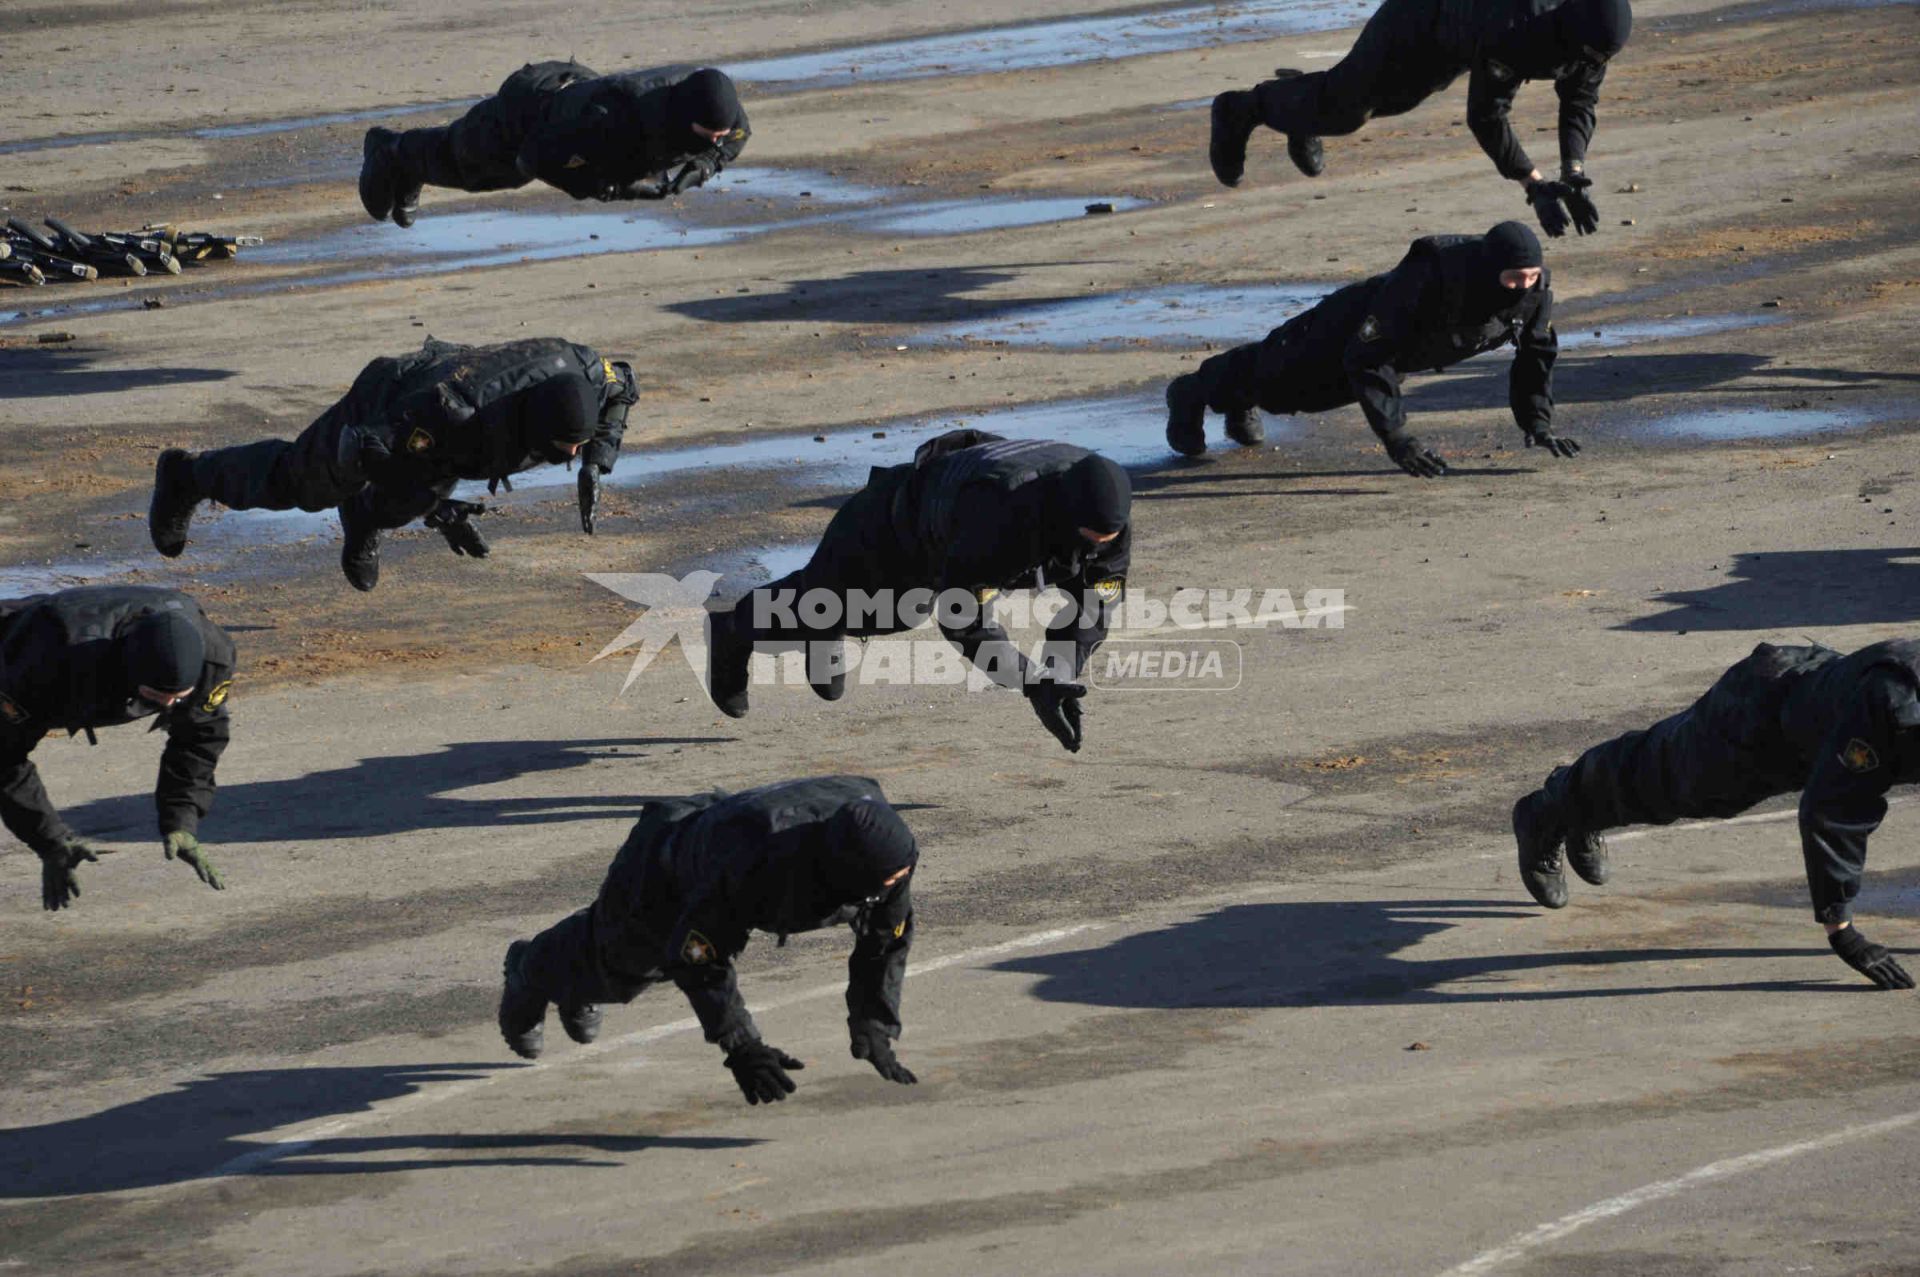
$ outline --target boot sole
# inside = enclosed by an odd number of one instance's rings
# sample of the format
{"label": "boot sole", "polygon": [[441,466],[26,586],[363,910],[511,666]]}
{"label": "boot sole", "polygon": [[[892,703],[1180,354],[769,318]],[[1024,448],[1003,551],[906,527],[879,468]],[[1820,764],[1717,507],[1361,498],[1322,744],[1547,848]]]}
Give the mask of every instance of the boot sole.
{"label": "boot sole", "polygon": [[183,526],[178,541],[163,539],[159,507],[164,475],[172,458],[189,456],[184,450],[169,449],[162,452],[156,463],[154,494],[151,499],[148,519],[150,538],[156,550],[164,557],[175,558],[184,552],[187,542],[186,527],[190,525],[192,506],[187,511],[187,525]]}

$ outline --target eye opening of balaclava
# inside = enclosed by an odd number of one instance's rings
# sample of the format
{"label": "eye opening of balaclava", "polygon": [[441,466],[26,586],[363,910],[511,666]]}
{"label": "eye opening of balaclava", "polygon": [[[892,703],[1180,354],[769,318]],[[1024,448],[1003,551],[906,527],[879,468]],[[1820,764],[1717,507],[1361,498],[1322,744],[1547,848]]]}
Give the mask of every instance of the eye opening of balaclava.
{"label": "eye opening of balaclava", "polygon": [[520,398],[520,441],[524,452],[552,463],[564,462],[572,455],[574,447],[590,440],[597,429],[601,408],[599,388],[582,376],[554,376],[527,390]]}
{"label": "eye opening of balaclava", "polygon": [[1116,533],[1125,529],[1130,519],[1131,480],[1123,466],[1097,454],[1089,454],[1061,472],[1057,485],[1058,519],[1064,528],[1078,538],[1078,529],[1085,528],[1101,533]]}
{"label": "eye opening of balaclava", "polygon": [[130,699],[143,687],[162,692],[182,692],[192,690],[200,680],[205,658],[204,640],[197,626],[178,608],[164,608],[138,616],[122,633],[121,646]]}
{"label": "eye opening of balaclava", "polygon": [[670,98],[674,120],[679,127],[689,130],[696,124],[711,131],[730,130],[736,126],[740,110],[736,88],[730,78],[722,71],[712,68],[702,68],[672,87]]}

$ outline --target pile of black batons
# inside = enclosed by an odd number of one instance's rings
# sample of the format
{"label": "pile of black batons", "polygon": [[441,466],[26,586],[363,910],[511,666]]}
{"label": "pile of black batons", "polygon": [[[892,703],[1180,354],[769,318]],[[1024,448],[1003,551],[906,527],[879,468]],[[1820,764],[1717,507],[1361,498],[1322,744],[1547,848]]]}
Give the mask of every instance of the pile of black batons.
{"label": "pile of black batons", "polygon": [[95,280],[102,275],[143,276],[155,271],[178,275],[184,264],[236,258],[239,248],[263,244],[259,236],[223,236],[207,232],[184,232],[170,225],[149,225],[138,231],[83,233],[50,216],[43,231],[18,218],[8,218],[0,245],[0,279],[36,286],[52,281]]}

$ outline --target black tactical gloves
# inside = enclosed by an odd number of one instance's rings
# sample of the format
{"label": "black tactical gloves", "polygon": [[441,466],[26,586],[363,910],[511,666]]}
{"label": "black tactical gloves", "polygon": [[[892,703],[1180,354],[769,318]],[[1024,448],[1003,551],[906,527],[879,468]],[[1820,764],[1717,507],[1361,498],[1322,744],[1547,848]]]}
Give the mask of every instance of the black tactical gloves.
{"label": "black tactical gloves", "polygon": [[224,890],[224,879],[214,866],[206,850],[192,833],[176,830],[165,835],[164,847],[166,859],[170,861],[177,858],[192,868],[203,883],[215,890]]}
{"label": "black tactical gloves", "polygon": [[594,535],[597,510],[600,494],[600,468],[590,462],[583,462],[577,481],[579,515],[583,532],[590,536]]}
{"label": "black tactical gloves", "polygon": [[769,1103],[782,1101],[797,1088],[786,1071],[804,1068],[803,1062],[763,1042],[755,1041],[738,1047],[725,1057],[724,1064],[734,1075],[736,1081],[749,1104]]}
{"label": "black tactical gloves", "polygon": [[43,908],[48,911],[57,911],[70,906],[82,892],[74,872],[78,864],[84,862],[97,862],[99,857],[93,850],[76,840],[69,839],[55,847],[38,853],[42,862]]}
{"label": "black tactical gloves", "polygon": [[490,546],[479,531],[469,521],[470,517],[485,514],[485,506],[479,503],[444,499],[426,516],[425,525],[440,532],[456,555],[484,558],[490,554]]}
{"label": "black tactical gloves", "polygon": [[1578,441],[1570,437],[1555,436],[1548,428],[1535,428],[1526,431],[1526,446],[1530,448],[1538,446],[1546,449],[1555,456],[1564,458],[1574,456],[1581,451]]}
{"label": "black tactical gloves", "polygon": [[664,189],[664,195],[671,196],[702,185],[719,170],[719,161],[715,155],[709,154],[696,157],[688,162],[673,176]]}
{"label": "black tactical gloves", "polygon": [[853,1058],[868,1061],[883,1078],[899,1084],[909,1085],[917,1083],[916,1075],[900,1063],[894,1053],[890,1037],[882,1027],[870,1022],[849,1020],[851,1043],[850,1047]]}
{"label": "black tactical gloves", "polygon": [[1040,721],[1068,751],[1078,753],[1082,742],[1082,701],[1088,689],[1075,683],[1043,680],[1025,684],[1025,694]]}
{"label": "black tactical gloves", "polygon": [[1583,172],[1576,170],[1563,171],[1560,185],[1563,189],[1562,200],[1578,235],[1595,234],[1599,224],[1597,207],[1587,193],[1593,183]]}
{"label": "black tactical gloves", "polygon": [[1527,201],[1533,208],[1545,233],[1552,238],[1563,237],[1570,224],[1582,236],[1594,233],[1598,230],[1598,210],[1586,192],[1593,184],[1583,173],[1571,172],[1558,181],[1528,181],[1524,188]]}
{"label": "black tactical gloves", "polygon": [[1445,460],[1412,435],[1401,435],[1387,443],[1387,449],[1391,458],[1406,472],[1417,477],[1440,477],[1449,474],[1449,468]]}
{"label": "black tactical gloves", "polygon": [[1916,988],[1914,979],[1885,947],[1870,941],[1852,924],[1829,934],[1830,945],[1840,958],[1880,988],[1891,990]]}

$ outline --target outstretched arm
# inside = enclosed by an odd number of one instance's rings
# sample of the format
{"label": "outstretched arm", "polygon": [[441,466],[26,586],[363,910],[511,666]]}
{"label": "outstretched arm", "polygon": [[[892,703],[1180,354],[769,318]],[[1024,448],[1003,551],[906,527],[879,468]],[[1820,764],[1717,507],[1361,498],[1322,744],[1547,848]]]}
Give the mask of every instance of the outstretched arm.
{"label": "outstretched arm", "polygon": [[1558,354],[1557,335],[1552,324],[1553,299],[1550,285],[1543,281],[1538,306],[1519,335],[1516,354],[1510,372],[1509,396],[1511,410],[1516,424],[1526,437],[1528,446],[1544,446],[1558,456],[1572,456],[1580,450],[1576,440],[1555,436],[1552,431],[1553,401],[1551,385],[1552,370]]}
{"label": "outstretched arm", "polygon": [[1521,81],[1516,73],[1501,64],[1483,59],[1473,66],[1469,81],[1467,119],[1472,132],[1503,177],[1519,182],[1539,179],[1539,174],[1511,126],[1510,112]]}

